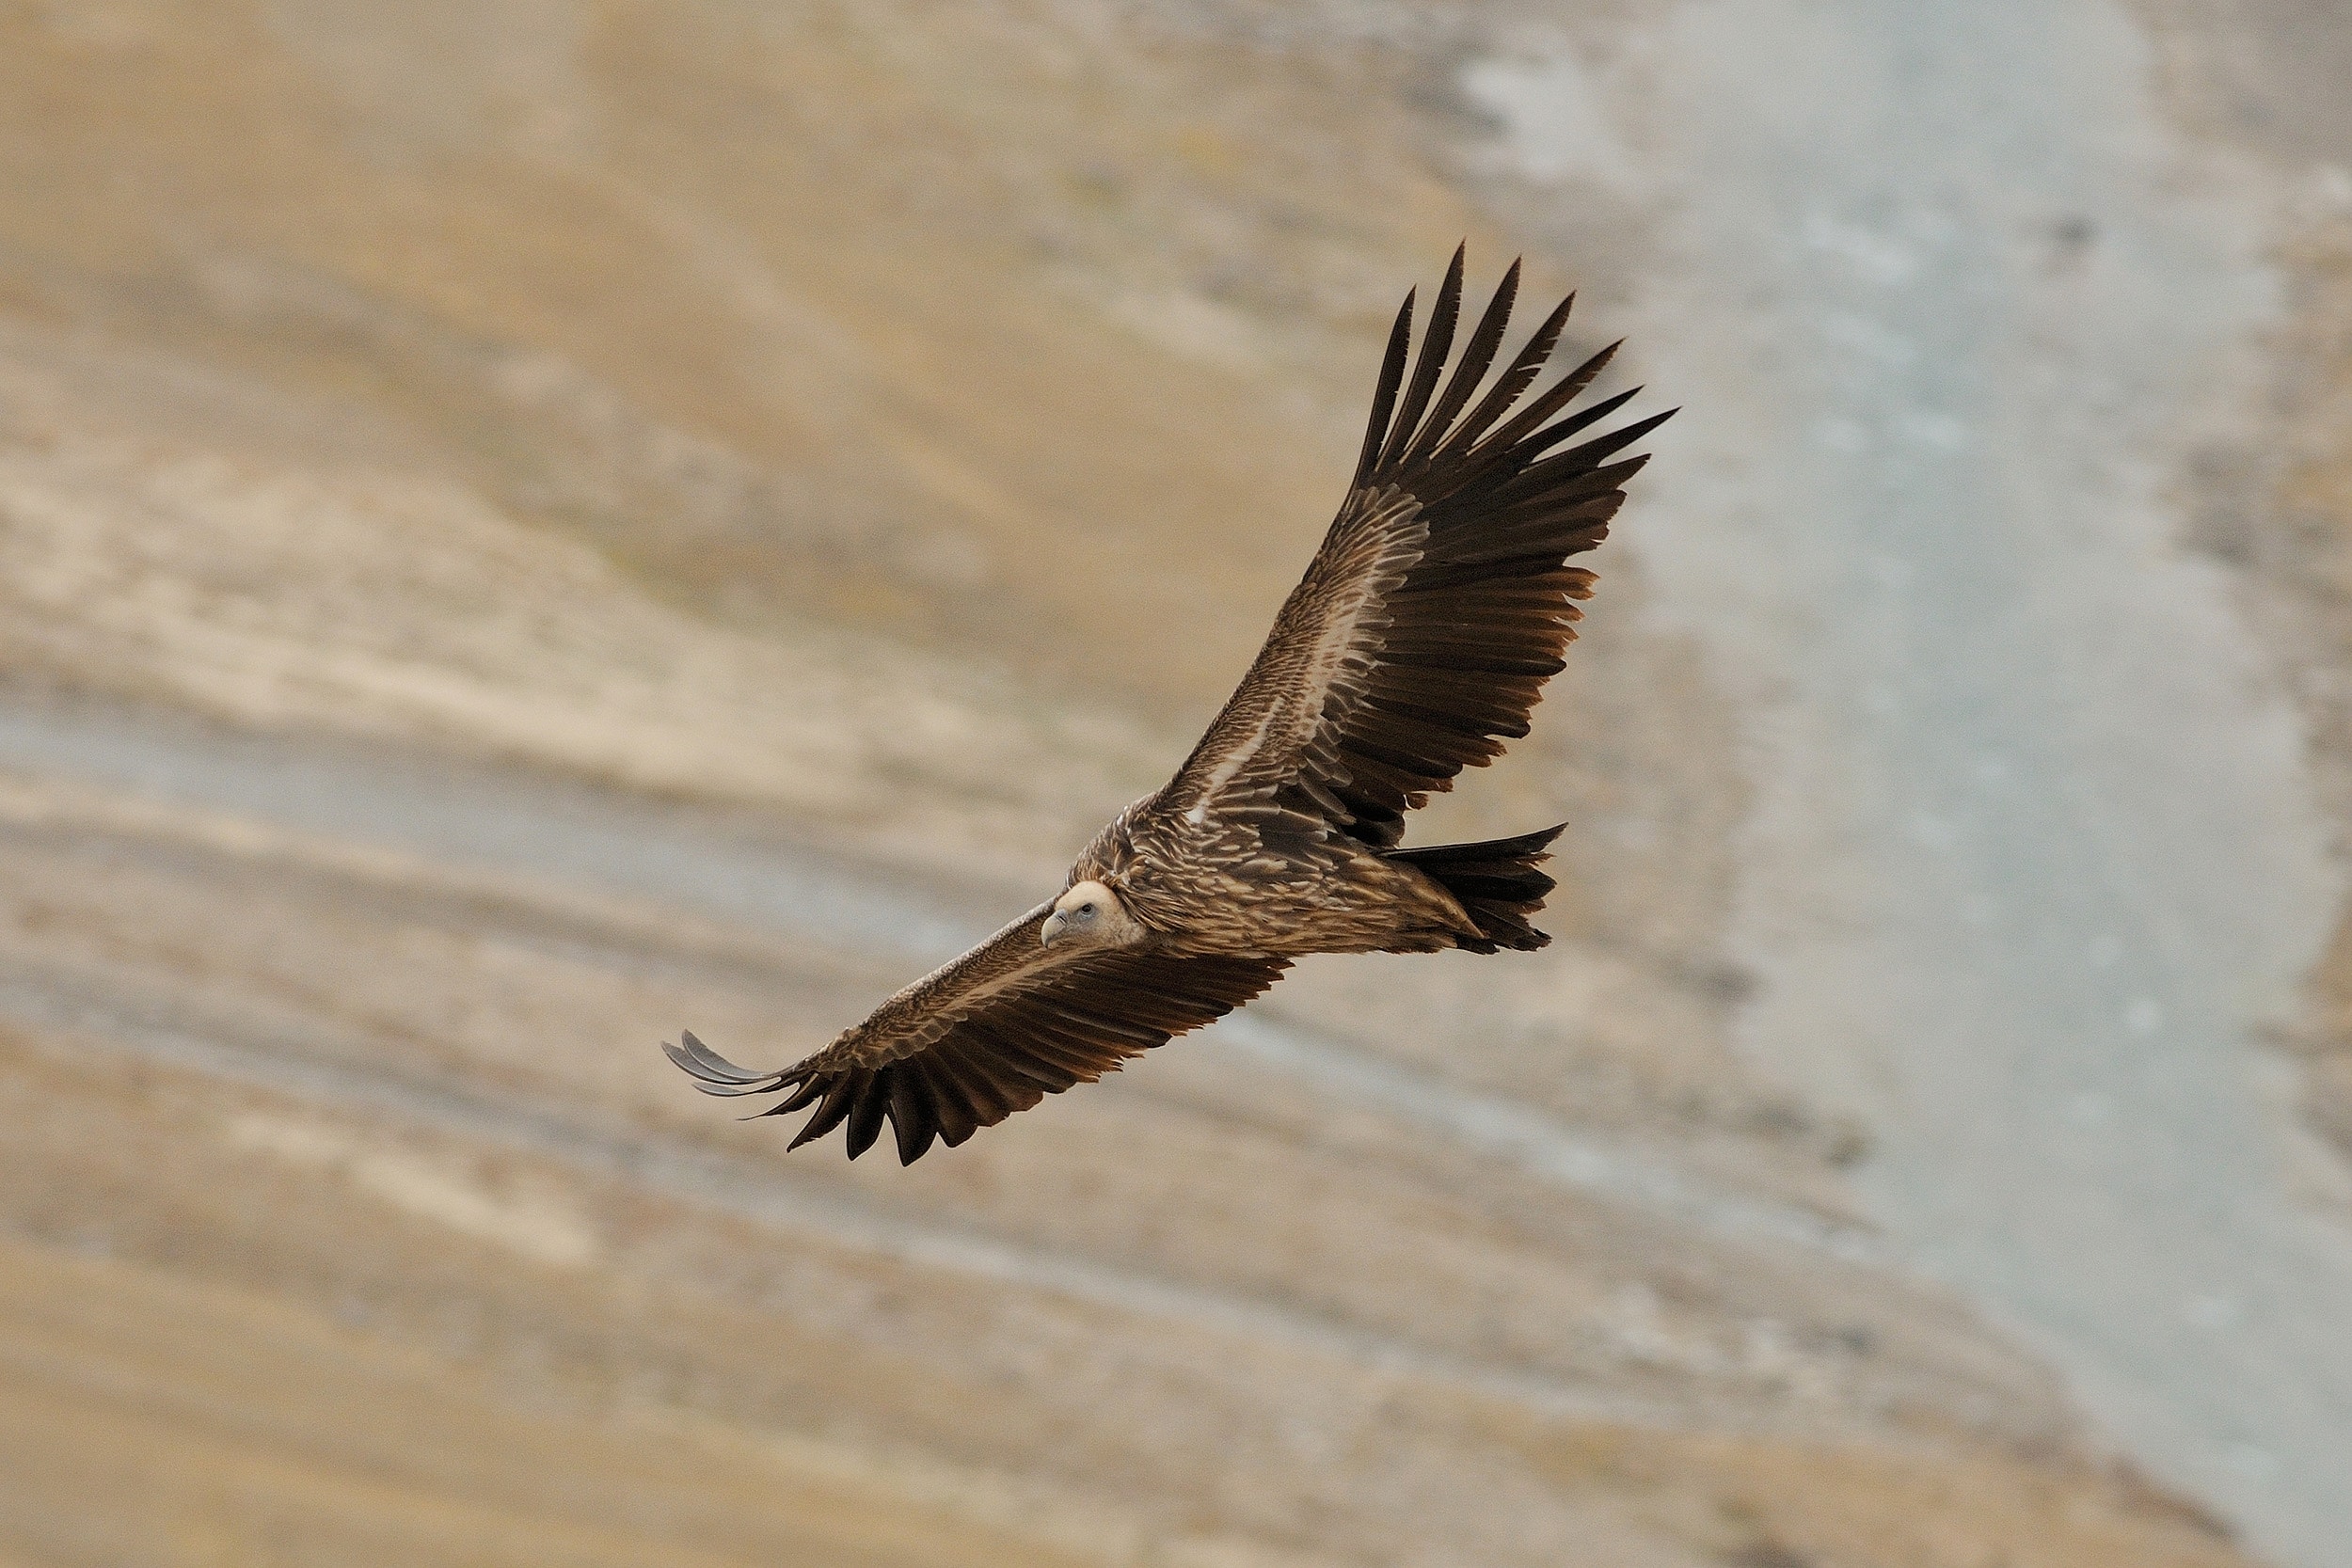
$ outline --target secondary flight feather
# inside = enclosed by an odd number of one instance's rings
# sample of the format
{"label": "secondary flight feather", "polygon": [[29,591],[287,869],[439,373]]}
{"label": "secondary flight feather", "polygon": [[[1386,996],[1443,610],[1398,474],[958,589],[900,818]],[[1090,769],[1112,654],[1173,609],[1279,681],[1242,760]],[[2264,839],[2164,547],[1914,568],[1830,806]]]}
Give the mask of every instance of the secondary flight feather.
{"label": "secondary flight feather", "polygon": [[1526,734],[1543,683],[1560,669],[1594,575],[1567,562],[1600,544],[1644,456],[1619,457],[1672,411],[1566,444],[1622,407],[1631,391],[1569,409],[1616,351],[1606,347],[1529,399],[1559,341],[1574,296],[1554,309],[1489,384],[1518,290],[1515,261],[1449,369],[1461,304],[1464,255],[1456,250],[1415,355],[1409,292],[1389,340],[1361,454],[1339,514],[1239,687],[1168,784],[1123,810],[1076,859],[1061,893],[893,997],[814,1055],[775,1072],[738,1069],[688,1033],[664,1050],[710,1094],[786,1096],[763,1116],[813,1109],[792,1148],[842,1126],[853,1159],[890,1125],[902,1164],[974,1132],[1221,1016],[1267,990],[1297,957],[1320,953],[1534,950],[1549,940],[1530,923],[1555,884],[1539,868],[1561,827],[1483,844],[1400,849],[1405,816]]}

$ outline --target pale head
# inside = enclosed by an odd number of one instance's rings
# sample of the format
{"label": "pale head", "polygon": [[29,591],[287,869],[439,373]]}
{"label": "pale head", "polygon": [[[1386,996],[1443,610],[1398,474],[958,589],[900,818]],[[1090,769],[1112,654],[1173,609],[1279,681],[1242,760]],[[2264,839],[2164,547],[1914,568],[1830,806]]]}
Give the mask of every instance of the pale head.
{"label": "pale head", "polygon": [[1120,946],[1140,939],[1144,928],[1133,918],[1115,891],[1101,880],[1080,880],[1058,898],[1041,927],[1041,940],[1046,945]]}

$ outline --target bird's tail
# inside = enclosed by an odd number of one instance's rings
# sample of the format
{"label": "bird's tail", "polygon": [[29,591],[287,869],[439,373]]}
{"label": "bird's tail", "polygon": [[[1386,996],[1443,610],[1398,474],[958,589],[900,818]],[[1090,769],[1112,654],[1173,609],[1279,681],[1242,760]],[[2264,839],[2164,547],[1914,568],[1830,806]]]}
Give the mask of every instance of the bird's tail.
{"label": "bird's tail", "polygon": [[1477,937],[1458,936],[1454,944],[1475,952],[1491,953],[1502,947],[1528,952],[1547,945],[1551,939],[1527,923],[1557,883],[1537,867],[1549,857],[1548,847],[1565,829],[1565,824],[1513,838],[1474,844],[1383,851],[1386,859],[1412,865],[1445,888],[1463,906],[1477,927]]}

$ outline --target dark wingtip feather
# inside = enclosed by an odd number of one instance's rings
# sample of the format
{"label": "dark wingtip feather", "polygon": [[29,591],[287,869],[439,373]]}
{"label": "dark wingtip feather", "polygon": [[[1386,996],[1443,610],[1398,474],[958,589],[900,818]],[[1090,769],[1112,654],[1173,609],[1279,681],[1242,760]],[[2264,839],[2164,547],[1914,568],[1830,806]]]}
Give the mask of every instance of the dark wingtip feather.
{"label": "dark wingtip feather", "polygon": [[777,1116],[790,1114],[813,1104],[830,1086],[827,1079],[812,1073],[804,1078],[796,1078],[788,1074],[780,1075],[774,1087],[780,1089],[790,1087],[794,1091],[787,1097],[759,1115]]}
{"label": "dark wingtip feather", "polygon": [[1506,331],[1519,281],[1523,259],[1515,259],[1502,277],[1433,410],[1407,446],[1400,463],[1409,467],[1441,446],[1454,419],[1469,401],[1491,365]]}
{"label": "dark wingtip feather", "polygon": [[910,1164],[926,1153],[937,1132],[938,1122],[916,1070],[907,1069],[893,1072],[887,1109],[901,1166]]}
{"label": "dark wingtip feather", "polygon": [[[1597,402],[1518,440],[1510,450],[1519,466],[1519,473],[1502,486],[1502,493],[1523,492],[1541,485],[1540,476],[1556,476],[1565,469],[1590,467],[1568,452],[1538,462],[1547,451],[1608,417],[1637,396],[1645,388],[1636,387]],[[1591,456],[1585,447],[1572,450]],[[1646,425],[1635,435],[1645,433]]]}
{"label": "dark wingtip feather", "polygon": [[1359,487],[1371,474],[1385,442],[1390,420],[1402,381],[1408,349],[1417,289],[1408,289],[1392,326],[1385,354],[1354,484]]}
{"label": "dark wingtip feather", "polygon": [[1411,383],[1374,467],[1375,472],[1392,466],[1401,458],[1426,410],[1450,351],[1458,316],[1466,261],[1466,240],[1454,255],[1430,316],[1415,363]]}
{"label": "dark wingtip feather", "polygon": [[1486,430],[1505,414],[1539,374],[1554,348],[1570,315],[1576,296],[1572,292],[1553,309],[1533,334],[1477,408],[1461,421],[1454,436],[1454,445],[1460,449],[1477,442]]}
{"label": "dark wingtip feather", "polygon": [[1641,439],[1664,423],[1677,410],[1668,410],[1614,430],[1559,454],[1561,458],[1583,466],[1597,467],[1605,458]]}
{"label": "dark wingtip feather", "polygon": [[[1613,360],[1623,342],[1622,339],[1602,348],[1570,372],[1494,433],[1479,442],[1473,457],[1491,452],[1511,451],[1541,430],[1549,419],[1583,391]],[[1627,393],[1595,408],[1584,409],[1563,425],[1569,430],[1580,428],[1606,411],[1625,402]]]}
{"label": "dark wingtip feather", "polygon": [[880,1133],[889,1099],[891,1069],[885,1068],[876,1074],[873,1082],[863,1086],[856,1095],[848,1121],[847,1148],[849,1159],[855,1160],[873,1145]]}
{"label": "dark wingtip feather", "polygon": [[837,1078],[827,1089],[816,1110],[787,1147],[788,1152],[822,1136],[843,1121],[856,1106],[872,1074],[861,1071],[850,1071]]}

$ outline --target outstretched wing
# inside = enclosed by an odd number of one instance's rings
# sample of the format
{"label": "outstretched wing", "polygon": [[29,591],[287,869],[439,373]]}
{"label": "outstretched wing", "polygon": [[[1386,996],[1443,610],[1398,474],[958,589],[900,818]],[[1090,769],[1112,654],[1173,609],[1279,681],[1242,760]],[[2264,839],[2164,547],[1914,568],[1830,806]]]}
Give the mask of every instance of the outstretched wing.
{"label": "outstretched wing", "polygon": [[951,1147],[1044,1097],[1117,1069],[1126,1059],[1216,1019],[1269,988],[1288,965],[1284,959],[1175,956],[1152,948],[1055,950],[1040,942],[1050,904],[1041,905],[969,952],[899,992],[826,1049],[779,1072],[753,1073],[723,1059],[689,1033],[663,1050],[708,1093],[729,1096],[791,1091],[764,1116],[817,1108],[788,1147],[797,1148],[846,1121],[848,1151],[853,1159],[873,1144],[886,1116],[893,1127],[902,1164],[920,1157],[936,1136]]}
{"label": "outstretched wing", "polygon": [[1561,451],[1562,443],[1617,410],[1638,388],[1564,413],[1610,360],[1616,345],[1602,350],[1504,420],[1540,374],[1559,339],[1573,299],[1562,302],[1472,406],[1504,334],[1520,271],[1515,261],[1439,391],[1458,317],[1464,257],[1456,250],[1406,386],[1413,298],[1408,293],[1392,332],[1351,492],[1249,673],[1159,800],[1160,809],[1202,818],[1301,816],[1381,847],[1401,838],[1403,816],[1524,734],[1544,681],[1559,671],[1593,575],[1565,562],[1600,543],[1624,496],[1621,486],[1647,459],[1611,460],[1671,415],[1648,418]]}

